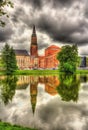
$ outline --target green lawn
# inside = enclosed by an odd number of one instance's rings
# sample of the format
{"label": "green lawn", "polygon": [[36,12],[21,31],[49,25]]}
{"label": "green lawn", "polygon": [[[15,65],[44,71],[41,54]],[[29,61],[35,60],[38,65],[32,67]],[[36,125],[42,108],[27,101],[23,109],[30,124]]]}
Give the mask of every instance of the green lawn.
{"label": "green lawn", "polygon": [[22,74],[35,75],[53,75],[58,74],[59,71],[57,70],[18,70],[13,74]]}
{"label": "green lawn", "polygon": [[14,125],[10,125],[12,124],[0,122],[0,130],[36,130],[38,129],[26,128],[20,126]]}
{"label": "green lawn", "polygon": [[[59,72],[59,70],[17,70],[17,71],[13,73],[16,75],[56,75],[63,72]],[[76,74],[88,74],[88,70],[78,70],[77,69]],[[0,75],[4,75],[4,71],[0,71]]]}

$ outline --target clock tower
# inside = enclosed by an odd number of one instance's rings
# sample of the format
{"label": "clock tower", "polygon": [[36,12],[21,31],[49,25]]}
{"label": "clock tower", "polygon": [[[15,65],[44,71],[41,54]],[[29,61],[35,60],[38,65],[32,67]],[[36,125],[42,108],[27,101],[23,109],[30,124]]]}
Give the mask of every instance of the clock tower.
{"label": "clock tower", "polygon": [[37,39],[36,32],[35,25],[33,25],[33,32],[31,38],[31,42],[30,51],[30,55],[33,57],[38,57],[38,52]]}

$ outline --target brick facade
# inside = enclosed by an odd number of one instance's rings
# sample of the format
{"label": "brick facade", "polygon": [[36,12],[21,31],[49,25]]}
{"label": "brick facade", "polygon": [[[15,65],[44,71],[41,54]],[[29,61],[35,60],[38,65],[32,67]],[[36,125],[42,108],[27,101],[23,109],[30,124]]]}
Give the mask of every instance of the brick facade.
{"label": "brick facade", "polygon": [[57,46],[53,45],[51,46],[46,49],[45,50],[45,56],[40,56],[39,59],[39,68],[46,69],[57,69],[59,62],[57,59],[57,55],[60,51],[61,49]]}

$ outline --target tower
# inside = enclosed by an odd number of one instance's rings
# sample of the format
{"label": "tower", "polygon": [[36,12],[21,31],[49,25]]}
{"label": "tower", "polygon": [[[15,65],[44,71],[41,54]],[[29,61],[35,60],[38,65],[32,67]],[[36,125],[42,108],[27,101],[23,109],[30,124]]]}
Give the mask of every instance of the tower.
{"label": "tower", "polygon": [[35,25],[33,25],[33,32],[31,38],[31,42],[30,51],[30,55],[33,57],[38,57],[38,52],[37,39],[36,32]]}
{"label": "tower", "polygon": [[30,96],[32,108],[33,115],[35,112],[37,100],[37,91],[38,81],[38,77],[30,76]]}

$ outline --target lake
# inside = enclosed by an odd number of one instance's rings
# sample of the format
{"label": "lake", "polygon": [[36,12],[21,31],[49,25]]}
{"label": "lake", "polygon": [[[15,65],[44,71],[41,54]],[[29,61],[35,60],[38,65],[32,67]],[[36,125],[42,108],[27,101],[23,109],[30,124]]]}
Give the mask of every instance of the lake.
{"label": "lake", "polygon": [[37,128],[39,129],[37,130],[88,130],[88,75],[68,75],[64,74],[66,75],[52,76],[4,76],[0,76],[0,120],[4,121],[5,122],[10,122],[11,124],[15,124],[28,127]]}

